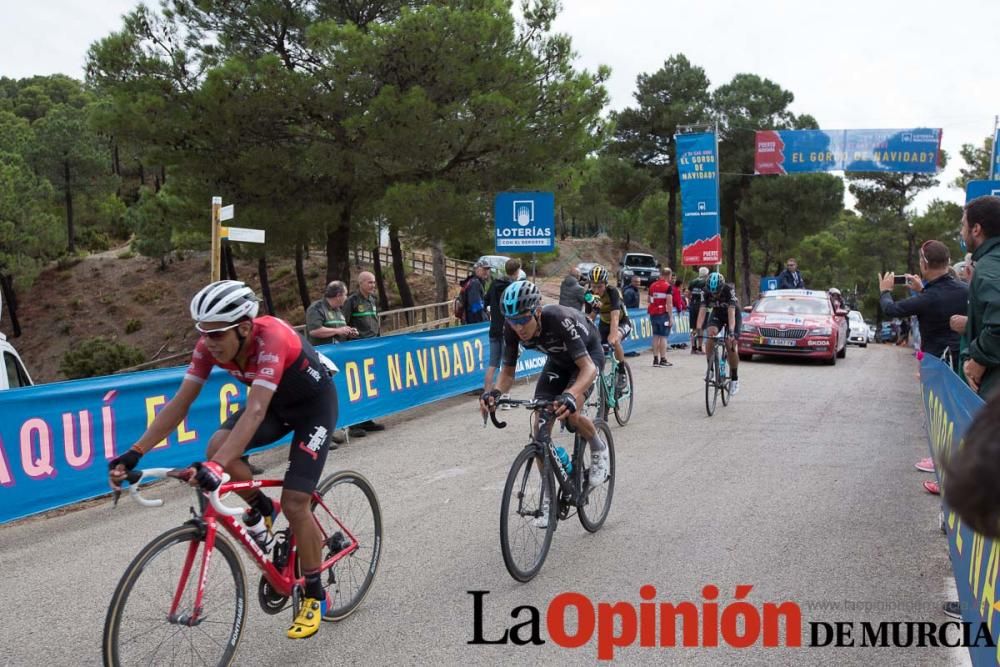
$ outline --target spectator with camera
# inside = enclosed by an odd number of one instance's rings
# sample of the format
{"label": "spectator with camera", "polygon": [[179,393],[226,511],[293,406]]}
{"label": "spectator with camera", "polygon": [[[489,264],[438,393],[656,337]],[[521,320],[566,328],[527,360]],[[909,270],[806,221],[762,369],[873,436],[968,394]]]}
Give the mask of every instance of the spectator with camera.
{"label": "spectator with camera", "polygon": [[[897,278],[892,271],[880,276],[880,304],[883,312],[887,317],[901,318],[905,324],[910,316],[916,316],[921,334],[921,348],[924,353],[947,359],[957,373],[958,365],[960,336],[950,329],[951,316],[965,313],[968,303],[968,286],[950,274],[950,254],[946,245],[936,240],[929,240],[922,245],[919,252],[920,275],[905,275],[906,284],[916,295],[899,301],[894,300],[892,294]],[[901,338],[906,335],[901,329]]]}

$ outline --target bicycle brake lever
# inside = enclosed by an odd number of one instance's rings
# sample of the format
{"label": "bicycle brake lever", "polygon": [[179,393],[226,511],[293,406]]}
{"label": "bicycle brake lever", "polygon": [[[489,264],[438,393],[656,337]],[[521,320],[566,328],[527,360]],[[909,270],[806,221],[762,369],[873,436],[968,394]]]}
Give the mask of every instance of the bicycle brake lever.
{"label": "bicycle brake lever", "polygon": [[[124,481],[126,481],[130,484],[136,484],[141,480],[142,474],[134,470],[127,473]],[[121,488],[113,490],[113,507],[116,507],[122,494]]]}

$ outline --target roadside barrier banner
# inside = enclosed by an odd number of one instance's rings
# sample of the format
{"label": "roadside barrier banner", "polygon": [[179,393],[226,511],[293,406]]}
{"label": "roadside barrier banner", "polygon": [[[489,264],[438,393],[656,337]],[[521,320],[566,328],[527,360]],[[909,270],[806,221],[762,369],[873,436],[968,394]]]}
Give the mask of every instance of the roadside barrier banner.
{"label": "roadside barrier banner", "polygon": [[[1000,645],[1000,612],[994,606],[1000,599],[997,589],[997,576],[1000,563],[1000,543],[983,537],[964,525],[958,516],[942,503],[952,565],[964,621],[973,624],[977,630],[980,623],[987,623],[994,643]],[[935,463],[935,472],[942,487],[947,484],[947,477],[943,475],[941,462],[947,460],[959,447],[965,433],[983,402],[947,365],[937,358],[927,354],[921,363],[920,373],[923,404],[931,454]],[[1000,648],[985,646],[971,646],[969,650],[973,666],[1000,664]]]}
{"label": "roadside barrier banner", "polygon": [[[179,387],[186,367],[174,367],[126,374],[48,384],[0,392],[0,523],[107,493],[107,462],[131,447]],[[488,323],[317,347],[341,369],[334,380],[338,392],[339,426],[359,423],[481,388],[489,354]],[[188,415],[172,434],[144,457],[139,467],[180,467],[202,459],[210,435],[245,402],[247,388],[225,372],[215,368]],[[624,345],[627,351],[650,347],[652,329],[644,309],[631,312],[634,330]],[[522,351],[516,370],[519,379],[540,372],[546,357],[534,351]],[[687,341],[687,333],[672,334],[671,340]],[[470,396],[470,421],[478,418]]]}

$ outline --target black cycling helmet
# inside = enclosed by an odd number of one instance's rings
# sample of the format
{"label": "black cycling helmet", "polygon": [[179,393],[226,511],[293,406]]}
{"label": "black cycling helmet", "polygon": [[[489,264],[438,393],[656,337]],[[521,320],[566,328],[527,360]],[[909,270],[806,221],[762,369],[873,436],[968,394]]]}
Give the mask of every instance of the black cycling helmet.
{"label": "black cycling helmet", "polygon": [[536,285],[526,280],[520,280],[512,283],[505,289],[501,298],[501,307],[504,316],[509,318],[518,316],[533,311],[541,304],[541,295]]}

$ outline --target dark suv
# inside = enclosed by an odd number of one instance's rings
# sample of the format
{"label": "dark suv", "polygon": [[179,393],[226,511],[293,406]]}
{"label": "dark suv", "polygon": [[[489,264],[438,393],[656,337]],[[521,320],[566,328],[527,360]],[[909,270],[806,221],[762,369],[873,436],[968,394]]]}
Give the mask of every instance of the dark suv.
{"label": "dark suv", "polygon": [[653,255],[642,253],[626,253],[619,263],[620,267],[618,277],[619,284],[623,286],[628,284],[634,276],[638,276],[642,285],[647,286],[652,282],[660,278],[660,266]]}

